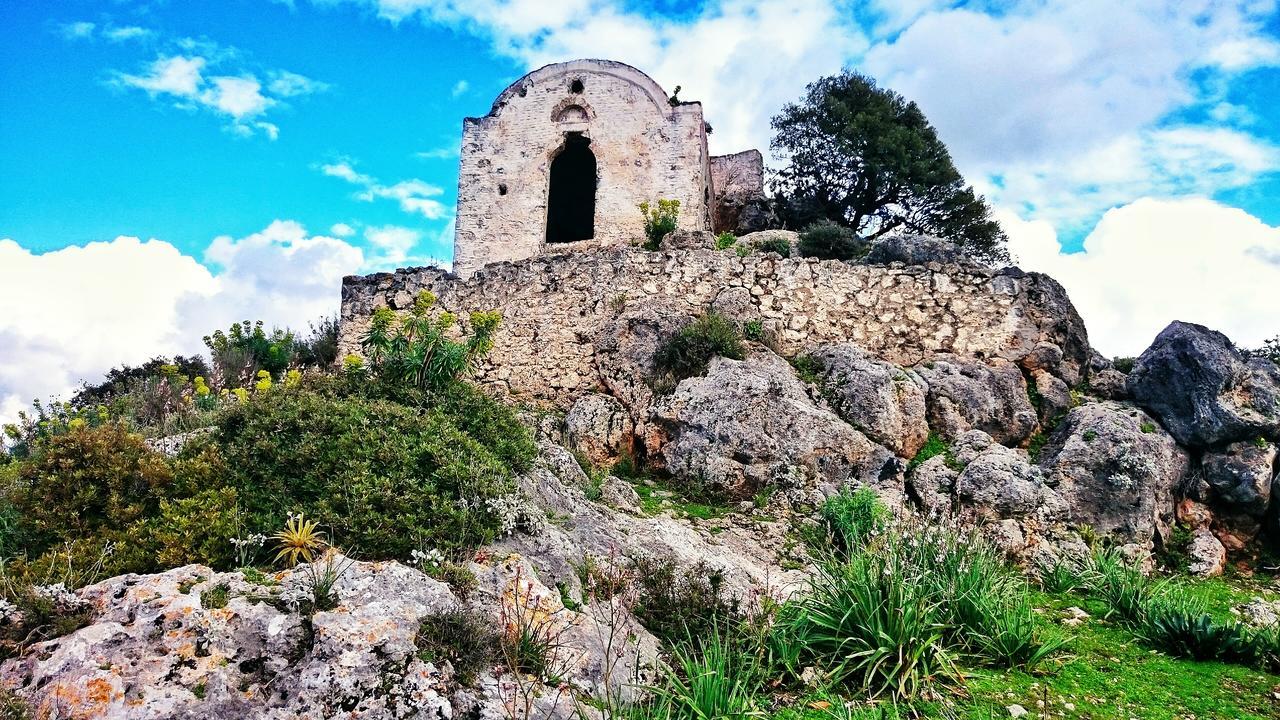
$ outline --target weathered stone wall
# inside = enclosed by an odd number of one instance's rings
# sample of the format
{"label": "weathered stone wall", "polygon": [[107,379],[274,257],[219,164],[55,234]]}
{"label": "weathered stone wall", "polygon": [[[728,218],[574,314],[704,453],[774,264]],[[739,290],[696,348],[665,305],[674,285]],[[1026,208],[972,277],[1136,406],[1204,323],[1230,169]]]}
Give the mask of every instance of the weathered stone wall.
{"label": "weathered stone wall", "polygon": [[[629,244],[642,236],[642,220],[637,204],[662,198],[680,200],[682,229],[710,229],[710,171],[702,109],[699,103],[669,104],[667,93],[643,73],[620,62],[581,60],[546,66],[523,77],[500,94],[488,116],[464,120],[460,164],[454,262],[456,272],[466,277],[487,263],[526,258],[571,247]],[[593,241],[548,247],[545,237],[550,164],[573,132],[588,138],[598,166]]]}
{"label": "weathered stone wall", "polygon": [[747,203],[764,196],[763,167],[763,157],[759,151],[754,149],[728,155],[710,157],[710,168],[713,197],[712,218],[713,231],[718,232],[737,228],[740,211]]}
{"label": "weathered stone wall", "polygon": [[343,280],[340,338],[340,354],[356,353],[373,309],[384,305],[403,311],[422,288],[436,293],[443,308],[463,314],[473,310],[499,309],[504,318],[492,352],[476,378],[515,397],[567,407],[580,394],[602,388],[593,346],[600,328],[633,304],[654,301],[688,316],[700,314],[712,301],[747,297],[762,319],[766,335],[782,354],[794,354],[819,343],[850,341],[891,362],[911,366],[943,353],[986,359],[1022,360],[1050,343],[1063,351],[1051,370],[1071,385],[1077,383],[1089,353],[1084,327],[1060,285],[1047,276],[956,265],[906,266],[868,266],[762,254],[746,256],[700,249],[658,252],[622,247],[538,257],[486,267],[468,280],[435,268],[417,268]]}

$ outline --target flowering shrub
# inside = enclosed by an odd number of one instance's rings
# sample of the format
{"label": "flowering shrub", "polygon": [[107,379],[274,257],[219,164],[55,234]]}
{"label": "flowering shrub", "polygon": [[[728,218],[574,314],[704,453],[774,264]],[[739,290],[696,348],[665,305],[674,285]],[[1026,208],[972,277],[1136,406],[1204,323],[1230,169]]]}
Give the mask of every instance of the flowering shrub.
{"label": "flowering shrub", "polygon": [[646,239],[644,247],[649,250],[657,250],[663,237],[677,229],[680,206],[680,201],[676,200],[658,199],[655,205],[644,201],[638,205],[644,219],[644,231]]}
{"label": "flowering shrub", "polygon": [[362,346],[369,359],[373,373],[383,379],[408,384],[425,389],[440,388],[456,380],[475,365],[477,360],[492,349],[492,337],[501,321],[499,312],[474,312],[470,314],[471,335],[464,340],[452,340],[449,335],[458,319],[450,312],[432,313],[437,298],[428,290],[418,294],[408,315],[402,319],[388,307],[378,308],[373,314],[369,330],[362,340]]}

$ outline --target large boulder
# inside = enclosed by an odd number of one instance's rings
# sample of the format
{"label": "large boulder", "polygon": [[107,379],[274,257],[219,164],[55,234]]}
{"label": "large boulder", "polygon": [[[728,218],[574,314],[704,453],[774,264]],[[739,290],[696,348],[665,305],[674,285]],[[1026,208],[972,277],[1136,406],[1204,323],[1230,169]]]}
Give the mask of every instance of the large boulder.
{"label": "large boulder", "polygon": [[1138,357],[1126,384],[1135,402],[1157,416],[1165,427],[1181,444],[1196,447],[1207,447],[1265,436],[1274,440],[1280,439],[1280,367],[1264,359],[1245,357],[1223,334],[1193,323],[1173,322],[1158,335],[1152,345]]}
{"label": "large boulder", "polygon": [[1017,445],[1029,437],[1038,426],[1037,411],[1030,401],[1026,382],[1018,365],[998,360],[988,364],[972,359],[953,356],[940,356],[915,368],[928,385],[928,420],[930,427],[949,438],[956,438],[971,430],[982,430],[1002,444]]}
{"label": "large boulder", "polygon": [[927,441],[929,430],[926,415],[926,383],[916,372],[874,358],[850,342],[820,346],[810,355],[821,364],[821,392],[839,416],[876,442],[907,458],[913,457]]}
{"label": "large boulder", "polygon": [[658,400],[653,417],[668,437],[661,451],[667,470],[686,481],[696,482],[733,498],[749,498],[766,487],[823,484],[901,485],[902,462],[889,450],[877,444],[829,411],[816,405],[788,363],[770,352],[756,352],[743,361],[714,357],[705,376],[682,380],[671,395]]}
{"label": "large boulder", "polygon": [[687,305],[650,300],[629,302],[624,300],[613,317],[602,325],[594,340],[593,356],[602,381],[610,394],[630,410],[637,420],[653,399],[653,392],[648,383],[653,373],[653,360],[661,345],[691,320]]}
{"label": "large boulder", "polygon": [[866,257],[866,262],[872,264],[887,264],[893,262],[900,262],[910,265],[925,265],[929,263],[954,264],[962,261],[964,256],[959,246],[952,242],[940,238],[921,235],[904,234],[885,237],[875,242],[871,247]]}
{"label": "large boulder", "polygon": [[633,422],[627,410],[613,397],[596,393],[588,393],[577,399],[565,417],[565,437],[570,447],[583,455],[593,464],[599,466],[607,465],[632,452],[633,432]]}
{"label": "large boulder", "polygon": [[1203,478],[1211,490],[1213,502],[1235,512],[1240,512],[1256,518],[1264,516],[1270,503],[1277,453],[1277,444],[1262,440],[1231,443],[1221,451],[1207,452],[1203,455],[1201,465]]}
{"label": "large boulder", "polygon": [[1187,471],[1188,455],[1154,419],[1140,409],[1112,402],[1086,404],[1070,410],[1041,452],[1040,463],[1047,481],[1063,499],[1069,509],[1069,522],[1088,526],[1101,535],[1149,551],[1157,539],[1167,539],[1174,514],[1175,491]]}

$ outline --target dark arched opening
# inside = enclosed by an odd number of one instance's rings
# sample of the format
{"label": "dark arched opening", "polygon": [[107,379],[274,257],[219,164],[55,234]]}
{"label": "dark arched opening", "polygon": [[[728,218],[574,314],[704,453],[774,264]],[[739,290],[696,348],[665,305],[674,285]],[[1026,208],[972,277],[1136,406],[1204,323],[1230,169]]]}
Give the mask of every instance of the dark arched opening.
{"label": "dark arched opening", "polygon": [[596,160],[589,146],[590,140],[578,134],[570,134],[567,139],[564,149],[552,160],[550,171],[546,240],[550,243],[580,241],[594,237],[594,213],[596,182]]}

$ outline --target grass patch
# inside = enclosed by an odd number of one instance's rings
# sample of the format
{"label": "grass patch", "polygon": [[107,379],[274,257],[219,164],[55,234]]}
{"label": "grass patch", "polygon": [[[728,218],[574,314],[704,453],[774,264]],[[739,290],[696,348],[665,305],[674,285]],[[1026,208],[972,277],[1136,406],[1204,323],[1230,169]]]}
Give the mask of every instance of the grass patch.
{"label": "grass patch", "polygon": [[907,473],[911,472],[928,460],[939,455],[944,456],[944,461],[948,468],[957,471],[962,470],[964,466],[954,455],[950,445],[939,434],[931,432],[928,437],[926,442],[908,464]]}

